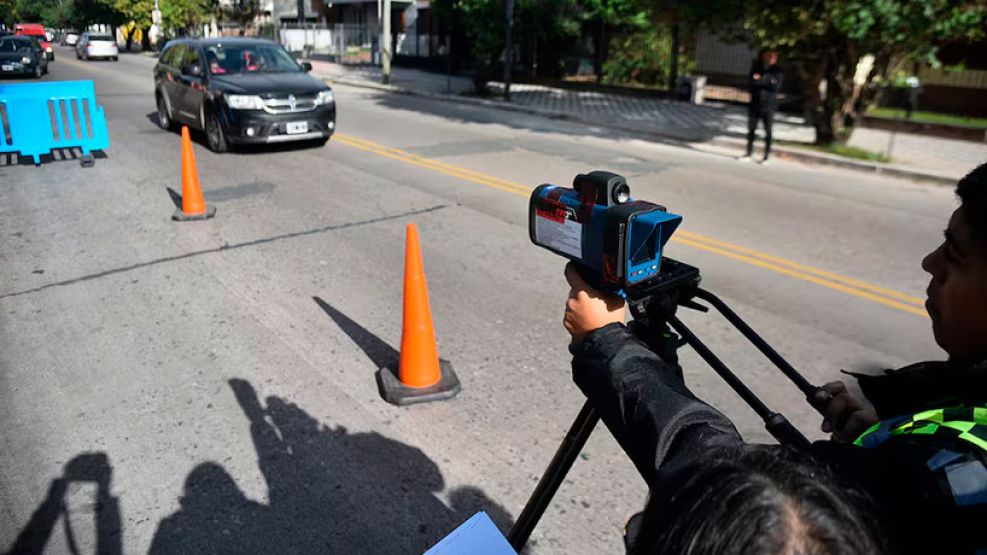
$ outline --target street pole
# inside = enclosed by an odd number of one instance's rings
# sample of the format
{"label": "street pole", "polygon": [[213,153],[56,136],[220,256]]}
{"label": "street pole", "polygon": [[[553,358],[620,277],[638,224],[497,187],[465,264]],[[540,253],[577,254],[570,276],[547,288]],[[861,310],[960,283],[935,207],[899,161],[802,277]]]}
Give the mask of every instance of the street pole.
{"label": "street pole", "polygon": [[[160,39],[162,15],[159,8],[158,0],[154,0],[154,6],[152,12],[152,25],[149,31],[148,41],[153,50],[158,50],[158,43]],[[132,44],[132,41],[128,41],[128,44]],[[134,33],[133,29],[129,32]]]}
{"label": "street pole", "polygon": [[391,0],[383,0],[382,27],[380,42],[382,69],[382,84],[388,84],[390,79],[391,67]]}
{"label": "street pole", "polygon": [[670,66],[668,87],[673,99],[676,91],[679,65],[680,35],[680,26],[677,22],[672,25],[672,46]]}
{"label": "street pole", "polygon": [[511,69],[513,58],[512,35],[514,4],[514,0],[506,0],[505,8],[506,28],[505,32],[506,38],[506,45],[504,53],[504,101],[510,101]]}
{"label": "street pole", "polygon": [[446,74],[446,94],[452,94],[451,73],[451,39],[450,35],[446,35],[445,40],[445,52]]}

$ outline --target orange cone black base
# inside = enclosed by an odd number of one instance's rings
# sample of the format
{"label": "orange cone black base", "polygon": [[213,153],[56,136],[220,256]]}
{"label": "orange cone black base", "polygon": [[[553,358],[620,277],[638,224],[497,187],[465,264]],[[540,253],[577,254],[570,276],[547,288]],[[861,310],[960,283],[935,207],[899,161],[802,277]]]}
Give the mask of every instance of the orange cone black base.
{"label": "orange cone black base", "polygon": [[428,387],[410,387],[403,384],[395,375],[396,369],[386,368],[379,369],[376,375],[379,392],[382,398],[389,403],[401,406],[417,403],[449,399],[457,395],[461,389],[460,383],[449,362],[440,359],[439,363],[441,375],[439,381]]}
{"label": "orange cone black base", "polygon": [[206,212],[198,214],[194,214],[190,215],[185,213],[181,208],[178,208],[172,216],[172,220],[177,221],[184,221],[205,220],[214,217],[216,213],[216,206],[212,205],[206,205]]}
{"label": "orange cone black base", "polygon": [[181,166],[182,204],[171,217],[175,221],[185,221],[202,220],[212,218],[216,212],[215,206],[210,206],[205,203],[199,182],[197,168],[189,131],[187,126],[183,126],[181,133],[182,141]]}
{"label": "orange cone black base", "polygon": [[395,369],[381,368],[377,373],[377,382],[381,396],[388,402],[399,405],[447,399],[459,393],[460,383],[448,362],[440,359],[438,355],[417,228],[414,223],[408,223],[407,228],[404,286],[403,329],[399,363]]}

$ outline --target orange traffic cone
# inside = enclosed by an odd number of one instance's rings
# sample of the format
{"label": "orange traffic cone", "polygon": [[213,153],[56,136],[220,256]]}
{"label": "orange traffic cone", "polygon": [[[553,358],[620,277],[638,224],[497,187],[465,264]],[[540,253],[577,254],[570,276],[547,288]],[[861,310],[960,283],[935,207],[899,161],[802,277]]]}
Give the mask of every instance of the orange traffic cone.
{"label": "orange traffic cone", "polygon": [[460,383],[448,361],[440,360],[438,355],[416,224],[408,223],[407,229],[404,289],[403,329],[397,379],[389,368],[381,368],[377,374],[380,393],[386,401],[400,405],[451,398],[460,392]]}
{"label": "orange traffic cone", "polygon": [[215,206],[207,206],[204,200],[199,183],[198,174],[192,145],[188,128],[187,126],[182,126],[181,134],[182,138],[181,172],[182,188],[182,206],[173,214],[172,219],[176,221],[186,221],[207,219],[213,217],[216,211]]}

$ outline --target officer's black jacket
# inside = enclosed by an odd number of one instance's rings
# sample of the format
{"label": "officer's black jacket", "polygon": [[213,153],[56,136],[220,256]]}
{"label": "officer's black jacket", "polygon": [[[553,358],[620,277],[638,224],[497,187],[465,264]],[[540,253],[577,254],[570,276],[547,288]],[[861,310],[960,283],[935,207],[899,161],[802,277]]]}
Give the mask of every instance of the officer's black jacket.
{"label": "officer's black jacket", "polygon": [[[713,449],[743,442],[730,420],[694,395],[686,386],[679,367],[664,362],[620,324],[612,324],[590,333],[582,342],[571,347],[573,379],[596,408],[602,419],[649,485],[653,495],[670,496],[683,475]],[[874,498],[896,553],[972,553],[987,546],[987,473],[983,453],[963,442],[928,436],[897,436],[872,449],[820,440],[812,445],[813,454],[839,475],[859,485]],[[987,367],[959,368],[944,363],[917,365],[881,377],[861,377],[861,387],[882,418],[960,404],[987,406]],[[958,484],[947,479],[944,467],[956,468],[956,464],[965,469]]]}
{"label": "officer's black jacket", "polygon": [[[751,100],[749,106],[752,111],[760,113],[774,112],[777,107],[777,96],[782,86],[783,74],[780,68],[776,64],[766,68],[758,66],[753,66],[749,73],[748,89],[751,95]],[[759,75],[758,79],[753,78],[755,74]]]}

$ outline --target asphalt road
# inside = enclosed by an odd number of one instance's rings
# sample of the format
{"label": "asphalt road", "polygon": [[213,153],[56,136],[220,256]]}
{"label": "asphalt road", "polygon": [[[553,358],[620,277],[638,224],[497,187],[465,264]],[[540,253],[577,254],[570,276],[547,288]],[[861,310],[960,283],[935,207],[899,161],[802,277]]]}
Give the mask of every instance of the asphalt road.
{"label": "asphalt road", "polygon": [[[180,138],[153,124],[152,58],[126,54],[117,62],[81,62],[61,48],[46,80],[93,79],[109,122],[112,145],[90,170],[71,160],[0,168],[0,550],[11,548],[18,537],[58,553],[101,547],[126,553],[192,551],[383,553],[419,553],[478,510],[486,510],[505,530],[516,517],[583,400],[570,380],[567,337],[560,323],[566,292],[561,259],[530,244],[527,234],[527,191],[541,182],[568,185],[576,173],[602,168],[628,176],[635,197],[662,203],[685,219],[667,254],[701,267],[706,287],[720,295],[814,383],[836,379],[841,369],[870,371],[940,356],[921,306],[927,281],[919,260],[936,245],[956,200],[947,188],[782,162],[766,167],[674,146],[646,143],[611,131],[460,104],[337,86],[338,133],[327,146],[214,155],[199,140],[195,153],[206,199],[218,207],[216,219],[174,224],[168,187],[180,190]],[[622,553],[621,527],[645,500],[645,485],[605,429],[597,430],[532,539],[533,553]],[[440,354],[452,363],[464,385],[462,395],[443,403],[396,408],[379,399],[373,375],[400,342],[404,231],[411,220],[419,225]],[[772,406],[816,438],[819,420],[790,385],[723,321],[714,315],[684,312],[682,318]],[[682,359],[693,390],[735,419],[747,439],[769,440],[753,413],[687,349]]]}

